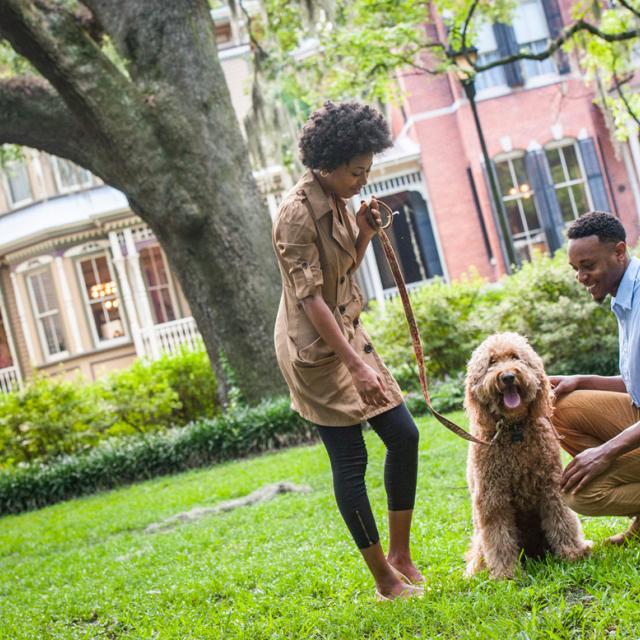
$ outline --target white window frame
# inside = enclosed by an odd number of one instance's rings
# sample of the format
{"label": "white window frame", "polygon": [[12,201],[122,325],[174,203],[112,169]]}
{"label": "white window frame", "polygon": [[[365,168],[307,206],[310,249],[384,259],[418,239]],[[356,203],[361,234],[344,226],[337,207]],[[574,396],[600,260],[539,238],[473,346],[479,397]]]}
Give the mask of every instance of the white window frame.
{"label": "white window frame", "polygon": [[[89,170],[83,168],[69,160],[55,156],[51,156],[52,165],[56,186],[58,193],[62,194],[74,192],[88,187],[93,184],[93,176]],[[67,163],[72,165],[72,169],[79,171],[76,175],[86,174],[86,180],[84,181],[77,182],[71,185],[63,185],[60,167],[61,162]]]}
{"label": "white window frame", "polygon": [[[502,195],[502,185],[499,185],[501,192],[501,198],[504,205],[508,202],[517,201],[519,214],[524,231],[514,235],[509,228],[510,236],[515,248],[522,246],[527,246],[530,256],[533,249],[533,244],[538,243],[541,238],[548,252],[549,246],[535,198],[535,192],[527,182],[529,188],[526,192],[518,191],[514,194],[506,195]],[[532,233],[528,226],[521,201],[530,198],[533,200],[540,226],[537,232]],[[498,156],[493,159],[495,165],[507,162],[508,164],[512,185],[518,184],[513,165],[513,160],[520,159],[524,161],[525,154],[521,151],[515,151],[511,153]],[[527,178],[530,179],[527,171]]]}
{"label": "white window frame", "polygon": [[[74,261],[86,318],[90,329],[94,346],[97,350],[107,349],[130,342],[130,338],[120,285],[116,277],[108,251],[103,250],[96,252],[88,252],[77,256]],[[123,335],[109,340],[100,338],[95,322],[91,306],[91,300],[88,296],[83,274],[82,272],[81,263],[86,260],[92,260],[103,256],[106,260],[110,278],[116,285],[119,312],[123,330]]]}
{"label": "white window frame", "polygon": [[[169,294],[175,317],[174,320],[168,320],[165,322],[171,322],[180,319],[181,315],[174,289],[174,285],[171,272],[169,268],[168,261],[162,248],[159,244],[137,248],[141,271],[144,272],[142,257],[142,252],[148,249],[151,250],[157,247],[160,253],[160,257],[163,263],[167,279],[167,284],[160,287],[155,285],[154,289],[157,290],[164,288],[168,288]],[[155,322],[154,313],[154,307],[151,295],[151,290],[144,274],[142,275],[149,303],[152,316],[156,325],[164,323]]]}
{"label": "white window frame", "polygon": [[[545,155],[547,150],[552,150],[561,149],[566,147],[573,146],[578,163],[580,172],[582,177],[579,179],[566,179],[569,175],[563,151],[559,154],[565,179],[562,183],[553,183],[556,192],[560,189],[576,185],[583,184],[587,199],[589,209],[593,210],[593,202],[582,158],[581,152],[576,140],[572,139],[566,139],[549,143],[544,147]],[[575,219],[582,214],[575,215],[577,210],[572,188],[570,191],[570,199]],[[570,224],[570,222],[565,222],[565,224]]]}
{"label": "white window frame", "polygon": [[[2,181],[8,204],[10,209],[18,208],[26,205],[34,201],[33,185],[32,184],[28,166],[26,160],[16,160],[8,163],[5,170],[2,173]],[[8,174],[15,165],[21,165],[25,172],[29,188],[30,196],[19,201],[14,201],[12,196],[9,176]]]}
{"label": "white window frame", "polygon": [[29,294],[32,316],[34,320],[40,343],[42,355],[45,362],[49,363],[59,361],[69,357],[69,353],[68,349],[52,354],[49,351],[47,339],[43,324],[43,318],[52,316],[57,314],[60,318],[62,332],[65,343],[68,339],[63,315],[60,310],[59,299],[57,288],[55,291],[56,302],[57,306],[55,311],[49,311],[42,314],[38,310],[32,278],[46,272],[50,273],[51,283],[55,290],[55,281],[51,264],[47,264],[42,267],[24,273],[25,283]]}

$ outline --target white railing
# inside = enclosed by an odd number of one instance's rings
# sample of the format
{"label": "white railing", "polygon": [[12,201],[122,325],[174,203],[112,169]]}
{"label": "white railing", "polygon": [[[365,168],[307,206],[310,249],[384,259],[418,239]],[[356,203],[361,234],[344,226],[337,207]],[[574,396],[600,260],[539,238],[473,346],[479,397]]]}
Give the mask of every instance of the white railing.
{"label": "white railing", "polygon": [[12,366],[6,368],[0,369],[0,393],[8,393],[21,387],[22,379],[16,366]]}
{"label": "white railing", "polygon": [[[406,283],[406,288],[410,296],[417,290],[428,284],[431,280],[424,280],[410,283]],[[394,298],[399,295],[397,287],[391,287],[383,290],[383,295],[385,300],[389,300]]]}
{"label": "white railing", "polygon": [[156,325],[149,328],[145,328],[140,331],[140,340],[144,354],[154,360],[164,353],[173,354],[179,351],[183,344],[187,344],[190,349],[196,349],[201,343],[202,338],[196,326],[195,320],[191,317],[189,317]]}

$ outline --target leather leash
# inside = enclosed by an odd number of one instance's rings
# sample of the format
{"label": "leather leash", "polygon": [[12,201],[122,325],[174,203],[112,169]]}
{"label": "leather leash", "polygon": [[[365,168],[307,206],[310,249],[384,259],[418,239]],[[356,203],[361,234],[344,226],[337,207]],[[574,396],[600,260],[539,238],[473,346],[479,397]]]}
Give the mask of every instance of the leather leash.
{"label": "leather leash", "polygon": [[418,364],[419,377],[422,390],[426,404],[433,416],[445,427],[460,437],[474,443],[490,446],[491,443],[477,438],[435,410],[431,403],[425,370],[423,346],[405,283],[394,251],[390,241],[385,231],[393,222],[393,216],[399,213],[393,210],[384,202],[376,199],[377,203],[385,209],[388,220],[382,225],[378,227],[372,219],[369,208],[367,211],[370,223],[380,230],[377,234],[381,241],[385,255],[390,267],[400,295],[411,336],[414,353]]}

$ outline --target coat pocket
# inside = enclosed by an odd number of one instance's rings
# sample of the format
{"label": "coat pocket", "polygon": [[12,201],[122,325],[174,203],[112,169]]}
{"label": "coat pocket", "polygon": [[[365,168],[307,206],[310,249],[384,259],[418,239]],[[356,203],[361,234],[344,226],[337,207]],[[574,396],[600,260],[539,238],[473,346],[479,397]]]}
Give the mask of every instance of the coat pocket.
{"label": "coat pocket", "polygon": [[338,356],[330,348],[322,338],[319,337],[307,346],[298,350],[298,354],[294,361],[297,366],[302,367],[309,367],[320,366],[338,360]]}

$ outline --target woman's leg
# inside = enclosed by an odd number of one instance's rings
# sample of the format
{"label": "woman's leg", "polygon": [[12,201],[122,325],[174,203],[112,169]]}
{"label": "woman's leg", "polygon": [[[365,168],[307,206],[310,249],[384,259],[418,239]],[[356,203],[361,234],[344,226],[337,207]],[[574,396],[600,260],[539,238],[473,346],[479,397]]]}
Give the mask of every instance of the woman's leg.
{"label": "woman's leg", "polygon": [[366,491],[365,476],[367,461],[367,453],[360,425],[345,427],[328,427],[318,426],[318,431],[328,452],[332,467],[334,491],[339,509],[348,528],[375,580],[377,589],[384,596],[392,598],[407,592],[407,586],[397,576],[387,561],[380,545],[378,532]]}
{"label": "woman's leg", "polygon": [[407,407],[403,404],[369,420],[372,427],[383,441],[387,449],[384,475],[388,501],[390,538],[388,560],[397,569],[406,575],[414,582],[423,582],[424,578],[412,562],[410,550],[410,531],[416,492],[419,432]]}

